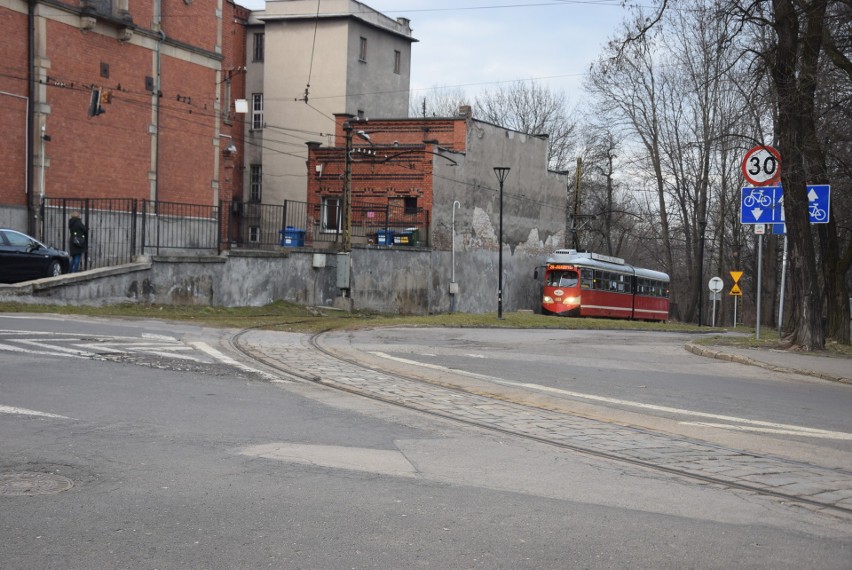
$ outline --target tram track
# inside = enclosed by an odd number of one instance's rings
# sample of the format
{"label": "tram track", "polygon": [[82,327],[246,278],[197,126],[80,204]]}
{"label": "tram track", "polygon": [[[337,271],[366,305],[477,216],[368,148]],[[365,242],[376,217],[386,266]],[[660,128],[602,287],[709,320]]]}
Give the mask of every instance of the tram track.
{"label": "tram track", "polygon": [[390,372],[327,348],[321,340],[328,331],[316,333],[306,339],[306,347],[288,354],[282,349],[271,349],[275,355],[257,349],[247,338],[261,329],[246,328],[231,337],[231,346],[243,355],[291,377],[425,414],[501,434],[520,438],[589,456],[726,488],[753,493],[813,508],[836,515],[852,516],[852,472],[773,456],[727,448],[696,440],[538,407],[472,391],[419,377]]}

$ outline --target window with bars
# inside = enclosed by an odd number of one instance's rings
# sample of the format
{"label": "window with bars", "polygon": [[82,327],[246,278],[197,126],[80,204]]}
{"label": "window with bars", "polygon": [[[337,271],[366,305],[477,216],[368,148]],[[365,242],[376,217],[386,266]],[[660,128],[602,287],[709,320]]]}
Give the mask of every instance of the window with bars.
{"label": "window with bars", "polygon": [[360,37],[359,61],[363,62],[367,62],[367,38],[363,37]]}
{"label": "window with bars", "polygon": [[250,165],[250,181],[249,202],[256,203],[260,203],[262,198],[262,165]]}
{"label": "window with bars", "polygon": [[264,62],[264,49],[265,33],[255,33],[253,36],[253,62]]}
{"label": "window with bars", "polygon": [[252,130],[258,130],[263,129],[264,124],[263,115],[263,93],[254,93],[252,96]]}

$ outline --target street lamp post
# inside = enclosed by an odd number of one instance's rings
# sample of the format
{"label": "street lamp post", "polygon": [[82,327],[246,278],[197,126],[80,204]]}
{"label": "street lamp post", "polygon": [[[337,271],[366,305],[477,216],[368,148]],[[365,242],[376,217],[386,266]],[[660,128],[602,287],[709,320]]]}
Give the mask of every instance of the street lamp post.
{"label": "street lamp post", "polygon": [[502,292],[503,290],[503,265],[502,261],[503,241],[503,188],[504,182],[510,170],[510,167],[494,167],[494,171],[499,182],[499,225],[498,248],[498,319],[503,319],[503,313],[502,304],[503,300]]}

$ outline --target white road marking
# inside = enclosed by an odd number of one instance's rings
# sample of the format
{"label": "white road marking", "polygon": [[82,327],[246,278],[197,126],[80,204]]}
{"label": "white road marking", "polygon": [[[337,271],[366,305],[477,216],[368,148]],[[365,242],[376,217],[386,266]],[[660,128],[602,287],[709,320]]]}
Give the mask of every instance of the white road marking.
{"label": "white road marking", "polygon": [[[0,335],[10,342],[36,347],[43,350],[31,350],[10,344],[1,344],[0,350],[56,356],[73,356],[90,358],[106,354],[125,354],[140,352],[163,357],[200,362],[205,362],[197,357],[178,353],[194,350],[174,337],[143,333],[142,338],[126,336],[104,336],[75,333],[40,332],[13,330],[0,330]],[[75,348],[63,346],[70,345]]]}
{"label": "white road marking", "polygon": [[46,355],[61,356],[70,357],[81,357],[80,355],[76,355],[60,353],[42,351],[30,350],[19,347],[4,344],[0,344],[0,351],[14,352],[21,353],[29,354]]}
{"label": "white road marking", "polygon": [[145,353],[167,358],[185,360],[202,363],[204,361],[189,355],[181,354],[177,354],[173,352],[162,351],[153,350],[149,350]]}
{"label": "white road marking", "polygon": [[142,333],[142,338],[152,339],[156,340],[174,342],[179,342],[179,339],[171,336],[154,334],[152,333]]}
{"label": "white road marking", "polygon": [[0,405],[0,413],[20,415],[27,415],[60,419],[74,419],[65,416],[21,408]]}
{"label": "white road marking", "polygon": [[0,350],[3,350],[13,352],[17,352],[30,353],[35,352],[23,348],[10,345],[0,344]]}
{"label": "white road marking", "polygon": [[[96,356],[96,354],[88,351],[68,348],[58,346],[50,345],[50,350],[79,356],[91,357]],[[24,339],[16,339],[14,341],[22,344],[29,345],[44,349],[45,348],[44,344],[39,341]]]}
{"label": "white road marking", "polygon": [[274,383],[290,383],[290,381],[281,379],[277,376],[255,368],[251,367],[236,360],[215,349],[204,342],[192,342],[191,345],[204,352],[223,363],[245,371],[254,373],[259,375]]}
{"label": "white road marking", "polygon": [[763,428],[752,426],[742,426],[726,424],[699,422],[679,422],[684,425],[689,425],[716,428],[737,431],[749,431],[753,432],[810,437],[845,440],[852,440],[852,434],[822,430],[810,428],[803,428],[795,426],[788,426],[792,429],[785,429]]}
{"label": "white road marking", "polygon": [[489,376],[453,369],[439,365],[424,363],[396,357],[380,352],[371,352],[377,356],[403,363],[482,379],[499,384],[514,387],[519,387],[597,402],[693,417],[703,418],[732,423],[726,424],[695,422],[680,422],[686,425],[700,425],[723,429],[815,437],[830,439],[852,440],[852,434],[778,423],[749,419],[657,405],[565,390],[536,384],[512,382]]}

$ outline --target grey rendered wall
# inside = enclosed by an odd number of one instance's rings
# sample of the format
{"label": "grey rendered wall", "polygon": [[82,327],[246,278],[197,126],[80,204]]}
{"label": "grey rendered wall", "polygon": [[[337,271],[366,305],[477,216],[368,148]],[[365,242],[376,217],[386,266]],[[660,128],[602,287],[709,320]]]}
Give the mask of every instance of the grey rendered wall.
{"label": "grey rendered wall", "polygon": [[547,138],[513,132],[481,121],[469,120],[465,153],[445,153],[452,161],[435,156],[433,179],[432,243],[435,249],[435,296],[432,310],[451,305],[452,299],[448,293],[452,272],[452,258],[455,251],[455,272],[459,290],[456,300],[456,311],[476,313],[497,311],[500,217],[500,198],[499,183],[493,169],[497,166],[511,167],[503,186],[503,310],[510,311],[538,308],[538,284],[533,278],[534,271],[553,250],[564,247],[565,237],[568,176],[547,170]]}
{"label": "grey rendered wall", "polygon": [[0,227],[12,229],[25,233],[27,233],[27,211],[26,207],[5,206],[0,209]]}
{"label": "grey rendered wall", "polygon": [[223,269],[221,281],[218,285],[214,304],[224,306],[261,306],[277,300],[282,300],[304,305],[319,306],[330,306],[334,297],[338,295],[336,284],[336,255],[317,252],[294,250],[278,256],[232,253],[228,258],[228,262]]}
{"label": "grey rendered wall", "polygon": [[[261,306],[280,300],[311,306],[331,306],[340,292],[337,286],[338,255],[296,250],[278,253],[234,252],[227,256],[215,257],[160,256],[121,266],[99,269],[16,285],[0,285],[0,299],[47,304],[59,303],[96,305],[123,302],[184,305],[237,306]],[[451,253],[426,250],[357,248],[353,251],[351,291],[355,308],[393,314],[422,314],[451,312],[454,298],[449,294],[452,266]],[[455,297],[455,311],[478,313],[496,312],[497,258],[495,252],[465,251],[456,256],[456,278],[460,291]],[[536,300],[530,265],[535,260],[526,254],[510,254],[504,251],[504,312],[535,308]]]}

